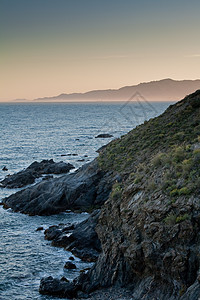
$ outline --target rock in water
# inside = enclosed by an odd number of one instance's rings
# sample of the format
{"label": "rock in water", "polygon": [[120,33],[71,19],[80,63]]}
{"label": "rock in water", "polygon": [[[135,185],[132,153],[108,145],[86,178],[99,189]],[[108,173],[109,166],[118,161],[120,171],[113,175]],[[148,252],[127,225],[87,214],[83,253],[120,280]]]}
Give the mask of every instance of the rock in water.
{"label": "rock in water", "polygon": [[[20,188],[26,186],[26,185],[34,183],[35,179],[38,178],[44,174],[60,174],[67,173],[72,169],[75,167],[72,164],[68,163],[61,162],[55,163],[52,159],[50,160],[44,160],[40,162],[33,162],[29,167],[24,170],[12,175],[7,176],[5,179],[0,182],[1,186],[1,187],[12,188]],[[45,178],[47,179],[51,178],[49,177],[50,178]]]}
{"label": "rock in water", "polygon": [[71,256],[70,255],[69,260],[74,261],[74,257]]}
{"label": "rock in water", "polygon": [[44,295],[51,295],[59,297],[65,297],[63,298],[73,299],[77,294],[75,285],[72,283],[57,279],[55,279],[50,276],[49,277],[43,278],[40,283],[39,292]]}
{"label": "rock in water", "polygon": [[41,226],[37,228],[36,231],[41,231],[45,229]]}
{"label": "rock in water", "polygon": [[101,206],[106,200],[111,190],[114,178],[110,172],[106,173],[99,169],[96,159],[94,161],[85,165],[73,173],[65,175],[61,177],[43,181],[33,186],[27,188],[14,194],[7,198],[3,199],[4,207],[6,208],[10,207],[15,211],[19,211],[31,215],[49,215],[68,210],[73,210],[86,211],[93,208]]}
{"label": "rock in water", "polygon": [[110,138],[114,136],[110,134],[109,134],[100,134],[95,137],[96,138]]}
{"label": "rock in water", "polygon": [[70,261],[67,261],[64,266],[64,268],[69,269],[76,269],[76,265]]}
{"label": "rock in water", "polygon": [[[89,218],[82,222],[74,226],[68,226],[63,225],[53,226],[45,230],[45,239],[52,241],[53,246],[63,247],[67,250],[71,251],[74,255],[82,259],[83,261],[92,262],[96,261],[101,251],[101,245],[99,240],[95,229],[97,224],[100,213],[100,210],[96,210],[91,214]],[[74,258],[70,256],[69,260],[74,260]]]}

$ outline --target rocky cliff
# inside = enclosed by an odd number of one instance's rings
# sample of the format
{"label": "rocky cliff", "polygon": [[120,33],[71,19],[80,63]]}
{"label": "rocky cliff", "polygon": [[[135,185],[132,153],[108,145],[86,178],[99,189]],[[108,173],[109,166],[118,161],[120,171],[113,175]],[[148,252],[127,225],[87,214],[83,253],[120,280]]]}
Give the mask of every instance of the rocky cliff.
{"label": "rocky cliff", "polygon": [[72,298],[82,293],[87,294],[97,289],[112,286],[125,286],[131,288],[133,300],[176,300],[198,300],[200,296],[200,163],[200,89],[174,105],[170,106],[163,114],[137,127],[119,139],[113,141],[101,149],[98,159],[90,164],[83,167],[73,174],[69,174],[58,179],[39,184],[4,199],[4,205],[15,210],[31,214],[46,214],[55,213],[69,208],[78,209],[83,209],[98,205],[102,205],[96,228],[102,251],[95,264],[89,272],[81,274],[73,283],[64,283],[50,277],[41,281],[40,292],[44,294],[49,294]]}
{"label": "rocky cliff", "polygon": [[138,127],[117,141],[112,142],[99,154],[99,164],[102,169],[121,173],[123,179],[121,183],[114,184],[109,198],[102,208],[98,224],[96,229],[102,246],[102,252],[97,262],[88,274],[82,275],[77,283],[82,290],[88,292],[100,287],[105,287],[116,284],[131,287],[133,294],[133,299],[155,299],[164,300],[185,299],[196,300],[200,298],[200,256],[199,252],[200,242],[200,106],[200,91],[198,91],[169,108],[160,116]]}

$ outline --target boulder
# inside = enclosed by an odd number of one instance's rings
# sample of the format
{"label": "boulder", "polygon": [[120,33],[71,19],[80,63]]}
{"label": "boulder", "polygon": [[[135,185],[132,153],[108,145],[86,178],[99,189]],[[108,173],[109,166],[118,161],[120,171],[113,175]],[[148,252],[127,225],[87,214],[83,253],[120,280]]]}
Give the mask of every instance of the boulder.
{"label": "boulder", "polygon": [[76,269],[77,268],[75,264],[70,261],[67,261],[64,266],[65,269]]}
{"label": "boulder", "polygon": [[[75,167],[72,164],[68,163],[64,163],[63,161],[56,163],[51,159],[52,160],[44,160],[40,162],[35,161],[28,167],[24,170],[19,172],[12,175],[7,176],[5,179],[0,182],[1,186],[1,187],[12,188],[20,188],[33,183],[35,182],[35,179],[40,177],[44,174],[60,174],[67,173],[72,169]],[[46,180],[51,179],[50,175],[46,178]]]}
{"label": "boulder", "polygon": [[69,282],[69,281],[66,277],[62,276],[60,280],[62,281]]}
{"label": "boulder", "polygon": [[73,299],[77,294],[76,288],[74,284],[66,281],[57,279],[50,276],[49,277],[43,278],[42,278],[40,283],[39,292],[44,295],[49,295],[66,298],[71,299]]}
{"label": "boulder", "polygon": [[48,160],[44,160],[40,162],[35,161],[26,169],[29,170],[34,171],[40,174],[60,174],[69,172],[70,170],[74,168],[74,166],[69,163],[66,163],[62,161],[55,163],[52,159]]}
{"label": "boulder", "polygon": [[41,226],[37,228],[36,231],[41,231],[45,229]]}

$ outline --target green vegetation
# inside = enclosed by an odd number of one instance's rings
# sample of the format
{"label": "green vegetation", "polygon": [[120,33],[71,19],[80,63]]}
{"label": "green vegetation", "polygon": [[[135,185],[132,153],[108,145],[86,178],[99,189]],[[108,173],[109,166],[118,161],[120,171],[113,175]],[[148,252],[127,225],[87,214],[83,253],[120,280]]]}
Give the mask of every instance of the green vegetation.
{"label": "green vegetation", "polygon": [[183,221],[191,219],[190,218],[190,217],[187,213],[183,215],[177,216],[176,214],[172,213],[168,215],[167,216],[164,220],[164,223],[168,225],[171,225],[183,222]]}
{"label": "green vegetation", "polygon": [[120,198],[122,193],[122,188],[120,184],[119,183],[115,183],[112,188],[111,197],[113,200],[116,200]]}
{"label": "green vegetation", "polygon": [[[188,197],[192,194],[194,195],[199,193],[200,185],[200,100],[191,95],[187,98],[168,108],[165,113],[158,117],[150,120],[137,127],[119,139],[113,141],[106,146],[100,154],[98,158],[99,166],[106,171],[110,170],[121,174],[126,185],[133,183],[139,186],[149,194],[161,191],[172,200],[175,201],[177,197]],[[124,189],[122,184],[121,189]]]}
{"label": "green vegetation", "polygon": [[170,192],[170,196],[173,197],[179,195],[179,193],[178,189],[174,189]]}
{"label": "green vegetation", "polygon": [[168,225],[172,225],[176,223],[177,216],[174,214],[169,214],[164,220],[164,222]]}
{"label": "green vegetation", "polygon": [[176,218],[176,223],[178,223],[182,222],[186,220],[189,220],[190,218],[190,217],[186,212],[186,214],[179,216]]}

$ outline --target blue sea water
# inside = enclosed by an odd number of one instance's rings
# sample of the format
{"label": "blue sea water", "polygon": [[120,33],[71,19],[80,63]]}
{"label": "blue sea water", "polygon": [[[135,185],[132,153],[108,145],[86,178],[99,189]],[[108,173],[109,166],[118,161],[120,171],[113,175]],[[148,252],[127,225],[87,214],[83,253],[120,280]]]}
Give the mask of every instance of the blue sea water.
{"label": "blue sea water", "polygon": [[[90,161],[97,156],[96,150],[113,139],[117,138],[126,133],[136,126],[151,118],[160,114],[172,103],[164,102],[139,102],[113,103],[105,103],[101,102],[95,103],[0,103],[0,181],[7,175],[21,170],[36,160],[49,159],[53,158],[56,162],[61,160],[72,163],[77,169],[84,163]],[[40,280],[43,276],[52,275],[56,277],[64,276],[70,279],[76,277],[80,269],[84,268],[89,265],[76,258],[78,270],[72,271],[62,269],[70,254],[70,253],[62,249],[53,247],[44,238],[43,232],[35,230],[40,226],[46,228],[55,224],[71,222],[80,222],[89,216],[85,213],[77,214],[66,212],[52,216],[29,216],[14,212],[10,209],[5,211],[0,205],[0,300],[16,300],[35,299],[46,300],[55,298],[39,295],[38,290]],[[16,191],[0,188],[0,199]],[[113,134],[113,138],[105,139],[94,138],[101,133]],[[5,166],[9,169],[6,173],[1,169]],[[78,154],[75,156],[62,156],[68,154]],[[84,162],[77,161],[84,158]]]}

